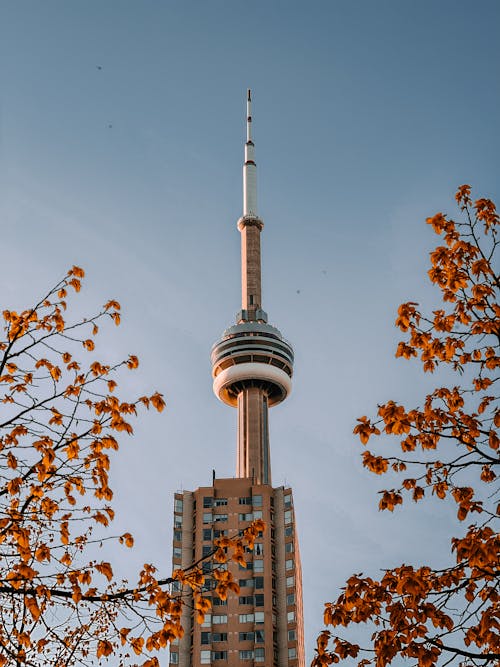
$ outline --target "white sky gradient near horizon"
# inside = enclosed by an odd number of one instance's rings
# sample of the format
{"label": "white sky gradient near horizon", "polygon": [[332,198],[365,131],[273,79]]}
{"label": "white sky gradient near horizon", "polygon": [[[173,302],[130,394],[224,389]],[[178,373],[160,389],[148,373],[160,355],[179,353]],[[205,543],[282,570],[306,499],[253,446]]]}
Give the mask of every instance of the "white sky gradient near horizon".
{"label": "white sky gradient near horizon", "polygon": [[0,2],[1,119],[0,204],[2,227],[0,278],[3,308],[26,308],[75,263],[86,269],[85,287],[74,303],[86,315],[112,297],[123,306],[123,326],[104,331],[98,357],[105,362],[136,352],[141,362],[138,372],[125,374],[121,384],[132,396],[159,389],[168,403],[163,415],[148,414],[136,421],[134,438],[123,437],[111,473],[117,515],[114,532],[132,531],[137,541],[133,552],[117,548],[112,560],[129,577],[146,561],[170,573],[173,491],[210,484],[212,467],[220,478],[234,476],[236,452],[236,412],[216,400],[211,389],[209,350],[240,308],[240,238],[235,224],[240,215],[246,88],[252,87],[260,215],[263,219],[263,305],[271,320],[293,344],[296,356],[293,392],[270,416],[273,485],[289,484],[294,490],[303,568],[307,660],[312,659],[315,637],[322,627],[323,602],[334,599],[347,577],[355,571],[377,576],[381,568],[402,563],[447,563],[450,537],[457,532],[454,507],[428,500],[390,513],[379,513],[377,490],[392,483],[367,473],[360,464],[361,445],[352,432],[356,419],[390,398],[416,406],[440,378],[423,375],[417,363],[393,358],[399,335],[393,325],[398,304],[409,299],[436,305],[437,292],[427,283],[428,253],[438,241],[424,220],[439,210],[459,216],[452,197],[458,185],[471,182],[475,195],[499,200],[499,6],[498,2],[432,1],[231,2],[110,2]]}

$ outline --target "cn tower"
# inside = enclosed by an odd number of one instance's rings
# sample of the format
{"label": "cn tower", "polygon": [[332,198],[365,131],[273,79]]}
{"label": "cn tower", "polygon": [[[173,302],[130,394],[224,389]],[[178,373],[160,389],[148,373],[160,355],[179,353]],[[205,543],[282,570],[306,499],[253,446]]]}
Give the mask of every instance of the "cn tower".
{"label": "cn tower", "polygon": [[[262,307],[260,242],[264,224],[258,214],[255,151],[252,134],[251,93],[247,92],[246,139],[243,172],[243,213],[237,223],[241,238],[241,262],[242,304],[234,325],[228,328],[212,349],[211,357],[214,392],[221,401],[237,409],[237,464],[235,477],[221,478],[211,475],[211,484],[192,491],[180,490],[174,495],[173,568],[188,568],[195,562],[201,562],[205,581],[203,595],[212,605],[201,626],[196,620],[191,588],[175,584],[185,603],[181,621],[186,634],[171,645],[169,663],[181,667],[200,667],[205,664],[221,667],[305,667],[301,566],[292,490],[285,486],[272,487],[269,442],[268,409],[284,400],[290,392],[293,367],[293,351],[278,329],[268,324],[267,316]],[[227,566],[239,588],[239,593],[222,600],[214,592],[217,584],[208,555],[212,552],[214,539],[239,534],[256,519],[263,519],[267,529],[258,535],[253,548],[245,554],[245,566],[230,560]]]}
{"label": "cn tower", "polygon": [[290,392],[293,367],[293,351],[291,345],[284,340],[279,330],[267,323],[267,315],[262,306],[261,271],[261,235],[264,224],[257,211],[257,171],[255,159],[255,147],[252,136],[251,91],[247,92],[247,131],[243,170],[243,214],[237,223],[241,236],[241,274],[242,302],[241,309],[236,318],[236,324],[224,331],[221,339],[213,346],[211,358],[212,362],[213,389],[217,397],[230,406],[237,407],[237,458],[236,475],[240,478],[250,478],[257,484],[271,484],[271,474],[268,421],[268,408],[282,402]]}

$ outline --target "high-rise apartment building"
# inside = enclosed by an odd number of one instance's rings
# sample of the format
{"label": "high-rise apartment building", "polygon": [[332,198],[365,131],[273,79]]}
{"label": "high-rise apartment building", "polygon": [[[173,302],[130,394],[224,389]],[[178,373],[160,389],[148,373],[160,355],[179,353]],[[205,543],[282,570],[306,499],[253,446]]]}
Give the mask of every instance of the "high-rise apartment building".
{"label": "high-rise apartment building", "polygon": [[[267,315],[262,308],[261,285],[260,235],[264,225],[257,212],[256,167],[252,137],[251,96],[248,90],[247,113],[247,134],[243,172],[243,216],[237,221],[241,236],[242,286],[242,306],[234,325],[227,329],[212,350],[213,389],[218,398],[238,410],[236,478],[213,480],[213,485],[175,494],[174,507],[173,568],[186,568],[212,551],[214,537],[234,536],[256,519],[263,519],[268,529],[258,536],[253,550],[245,554],[247,568],[230,561],[228,566],[240,587],[239,595],[231,594],[223,601],[213,592],[211,609],[202,625],[198,624],[188,598],[183,613],[184,637],[171,646],[170,664],[191,667],[210,665],[225,667],[258,665],[265,667],[305,667],[304,646],[301,567],[291,488],[272,486],[268,426],[268,409],[285,399],[290,391],[293,366],[293,349],[277,329],[267,323]],[[206,596],[216,586],[210,575],[212,564],[209,559],[202,564],[206,577]]]}

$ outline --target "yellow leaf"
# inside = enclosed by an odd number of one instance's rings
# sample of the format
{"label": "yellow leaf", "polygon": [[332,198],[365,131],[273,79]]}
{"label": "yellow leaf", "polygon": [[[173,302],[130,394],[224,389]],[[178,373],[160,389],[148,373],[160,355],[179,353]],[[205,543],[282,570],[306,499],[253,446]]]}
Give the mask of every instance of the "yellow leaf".
{"label": "yellow leaf", "polygon": [[151,402],[158,412],[160,412],[164,409],[165,405],[165,402],[163,398],[162,394],[161,394],[157,392],[151,396],[150,399]]}
{"label": "yellow leaf", "polygon": [[97,645],[97,658],[101,657],[102,656],[109,656],[113,651],[113,646],[111,642],[107,640],[100,640]]}
{"label": "yellow leaf", "polygon": [[143,647],[144,643],[144,639],[141,637],[137,637],[139,638],[131,638],[130,643],[136,655],[140,655],[142,652]]}
{"label": "yellow leaf", "polygon": [[37,621],[41,615],[41,611],[35,599],[31,597],[24,597],[24,603],[27,608],[35,621]]}
{"label": "yellow leaf", "polygon": [[138,357],[134,355],[130,355],[128,360],[127,363],[128,368],[133,369],[137,368],[139,364],[139,362]]}
{"label": "yellow leaf", "polygon": [[113,571],[110,563],[106,562],[101,562],[103,563],[97,564],[95,565],[95,569],[106,577],[108,581],[111,581],[113,577]]}
{"label": "yellow leaf", "polygon": [[83,269],[75,265],[68,271],[68,275],[73,275],[77,277],[78,278],[82,278],[86,275]]}

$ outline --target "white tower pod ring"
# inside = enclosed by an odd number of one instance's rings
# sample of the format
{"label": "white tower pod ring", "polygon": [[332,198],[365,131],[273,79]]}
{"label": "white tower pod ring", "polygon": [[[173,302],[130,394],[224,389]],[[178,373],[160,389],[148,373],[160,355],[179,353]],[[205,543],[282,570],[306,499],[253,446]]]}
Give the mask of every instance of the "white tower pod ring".
{"label": "white tower pod ring", "polygon": [[235,383],[247,380],[261,381],[268,382],[275,384],[282,388],[284,395],[282,400],[291,392],[292,384],[291,379],[287,373],[283,370],[274,366],[256,362],[251,363],[246,363],[236,364],[225,369],[216,376],[213,383],[213,391],[220,400],[230,405],[235,405],[235,401],[228,395],[226,388]]}

